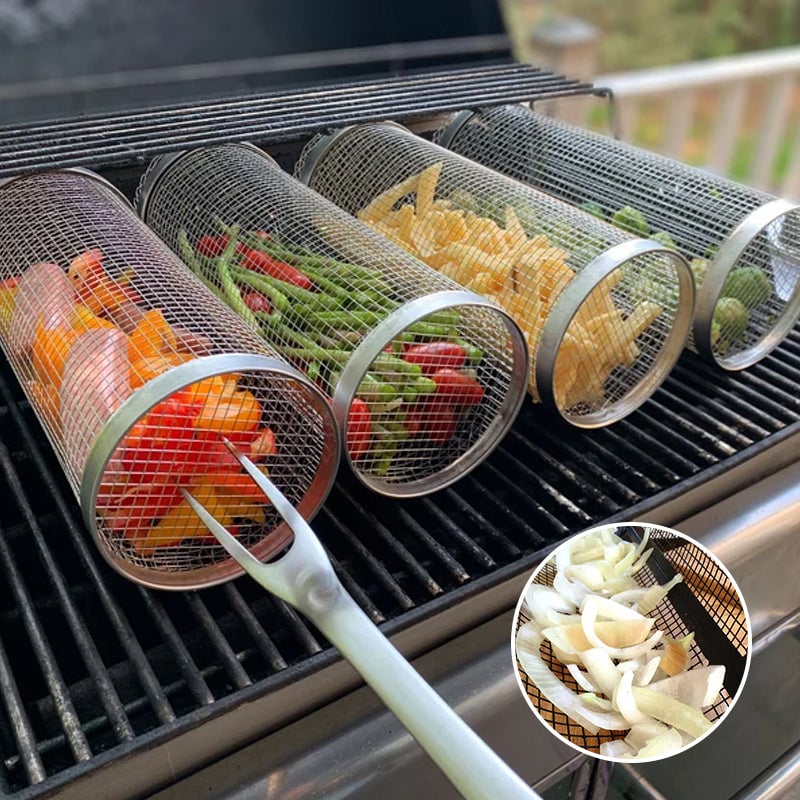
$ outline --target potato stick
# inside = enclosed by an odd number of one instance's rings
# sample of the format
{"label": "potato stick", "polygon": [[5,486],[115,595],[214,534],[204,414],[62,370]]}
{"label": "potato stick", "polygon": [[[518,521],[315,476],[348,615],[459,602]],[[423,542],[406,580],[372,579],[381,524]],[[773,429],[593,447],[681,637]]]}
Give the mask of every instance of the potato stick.
{"label": "potato stick", "polygon": [[416,192],[416,210],[417,216],[424,218],[429,214],[433,207],[434,198],[435,192],[442,169],[442,163],[437,163],[428,167],[420,174]]}
{"label": "potato stick", "polygon": [[629,331],[631,338],[634,339],[640,335],[659,317],[663,310],[660,306],[652,302],[646,301],[637,305],[633,311],[624,322]]}
{"label": "potato stick", "polygon": [[528,240],[527,234],[521,225],[514,209],[512,206],[508,206],[505,213],[506,225],[506,230],[511,240],[511,247],[518,247],[523,244]]}
{"label": "potato stick", "polygon": [[404,204],[396,214],[398,235],[408,241],[411,237],[412,228],[415,220],[414,207],[410,204]]}
{"label": "potato stick", "polygon": [[397,201],[416,190],[421,176],[421,172],[410,177],[398,184],[388,189],[374,199],[357,213],[358,219],[369,223],[378,222],[391,211]]}

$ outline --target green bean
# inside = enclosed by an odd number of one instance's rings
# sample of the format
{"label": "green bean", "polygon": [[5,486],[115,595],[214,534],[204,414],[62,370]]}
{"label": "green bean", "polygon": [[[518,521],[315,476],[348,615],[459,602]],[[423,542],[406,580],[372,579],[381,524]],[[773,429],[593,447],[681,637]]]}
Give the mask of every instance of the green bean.
{"label": "green bean", "polygon": [[422,321],[411,324],[406,330],[421,336],[435,337],[439,339],[447,339],[454,338],[457,332],[453,326],[436,324]]}
{"label": "green bean", "polygon": [[227,303],[227,300],[224,294],[216,284],[209,280],[201,263],[192,248],[185,230],[181,229],[178,234],[178,244],[180,255],[189,268],[204,285],[219,299]]}
{"label": "green bean", "polygon": [[228,303],[232,308],[250,327],[259,332],[261,331],[259,322],[252,310],[245,303],[238,287],[231,274],[230,261],[236,249],[238,233],[238,226],[232,226],[229,240],[224,250],[216,260],[216,266],[223,292]]}

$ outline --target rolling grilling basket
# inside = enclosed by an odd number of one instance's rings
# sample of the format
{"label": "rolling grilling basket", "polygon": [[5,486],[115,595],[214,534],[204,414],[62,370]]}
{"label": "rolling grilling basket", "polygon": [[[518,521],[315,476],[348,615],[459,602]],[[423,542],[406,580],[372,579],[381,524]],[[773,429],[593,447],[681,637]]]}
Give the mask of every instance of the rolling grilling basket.
{"label": "rolling grilling basket", "polygon": [[640,228],[641,234],[667,232],[681,252],[691,258],[697,284],[697,303],[690,346],[709,361],[727,370],[742,369],[759,361],[787,336],[800,314],[800,206],[704,171],[610,138],[544,117],[518,105],[457,114],[436,138],[443,146],[576,205],[582,205],[620,224]]}
{"label": "rolling grilling basket", "polygon": [[[617,421],[638,407],[660,385],[680,353],[690,325],[693,302],[693,282],[685,259],[656,243],[637,240],[583,212],[452,153],[391,122],[351,127],[312,139],[299,159],[295,173],[307,184],[458,283],[484,295],[508,311],[525,332],[532,358],[529,385],[532,394],[573,424],[591,429]],[[633,277],[646,270],[651,285],[632,291]]]}
{"label": "rolling grilling basket", "polygon": [[141,181],[137,199],[140,215],[222,299],[232,305],[281,354],[308,374],[330,399],[346,443],[347,456],[358,477],[370,487],[389,496],[417,496],[446,486],[482,461],[510,425],[524,399],[527,352],[523,335],[505,312],[420,263],[294,179],[258,148],[242,144],[195,150],[156,159]]}
{"label": "rolling grilling basket", "polygon": [[[635,574],[636,581],[643,588],[668,582],[680,571],[684,581],[675,585],[650,614],[655,620],[655,629],[664,631],[667,636],[679,639],[693,632],[695,636],[689,652],[689,669],[703,665],[723,665],[725,669],[724,684],[717,702],[704,710],[705,717],[713,722],[724,716],[737,694],[744,678],[750,646],[745,612],[731,579],[718,563],[693,542],[661,529],[651,529],[649,544],[653,551],[645,566]],[[545,699],[518,663],[519,677],[527,694],[544,721],[560,734],[578,746],[597,753],[602,742],[623,738],[625,733],[600,730],[596,735],[588,731]],[[549,641],[544,639],[540,652],[551,671],[574,691],[581,691],[564,664],[553,654]],[[556,573],[555,565],[551,559],[536,576],[535,583],[552,586]],[[620,537],[638,544],[643,536],[637,527],[625,526],[616,530]],[[517,626],[529,620],[521,610],[517,618]]]}
{"label": "rolling grilling basket", "polygon": [[282,360],[196,280],[140,220],[117,190],[94,173],[72,169],[7,180],[0,188],[0,342],[48,436],[80,504],[87,525],[106,559],[126,576],[153,587],[185,589],[224,581],[242,571],[201,524],[180,492],[188,487],[239,533],[240,540],[261,557],[286,544],[289,532],[224,446],[223,435],[240,444],[267,471],[305,517],[314,515],[334,480],[338,459],[338,433],[326,400],[308,380]]}

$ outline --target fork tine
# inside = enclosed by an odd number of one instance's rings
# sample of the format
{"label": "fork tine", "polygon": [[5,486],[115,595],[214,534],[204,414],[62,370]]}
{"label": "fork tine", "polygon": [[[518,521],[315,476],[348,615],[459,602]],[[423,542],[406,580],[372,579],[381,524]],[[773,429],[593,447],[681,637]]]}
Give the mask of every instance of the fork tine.
{"label": "fork tine", "polygon": [[262,565],[219,521],[187,490],[181,489],[182,493],[192,509],[234,560],[246,570],[248,565]]}

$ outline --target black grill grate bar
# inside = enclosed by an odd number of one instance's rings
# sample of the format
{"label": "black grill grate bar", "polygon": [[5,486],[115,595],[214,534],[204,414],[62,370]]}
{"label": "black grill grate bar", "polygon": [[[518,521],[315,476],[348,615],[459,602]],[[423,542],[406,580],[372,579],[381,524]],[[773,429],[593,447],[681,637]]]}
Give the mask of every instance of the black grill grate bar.
{"label": "black grill grate bar", "polygon": [[386,567],[379,560],[375,559],[363,543],[354,535],[349,526],[344,524],[336,513],[326,506],[321,514],[333,527],[356,558],[358,562],[364,564],[373,578],[388,595],[393,600],[406,610],[414,607],[414,602],[406,592],[402,589]]}
{"label": "black grill grate bar", "polygon": [[[606,497],[616,496],[615,509],[622,503],[630,504],[637,501],[641,497],[640,493],[630,488],[622,479],[622,474],[612,474],[600,466],[591,458],[587,458],[587,452],[578,452],[565,437],[559,435],[543,425],[538,435],[541,441],[549,445],[558,447],[567,459],[581,465],[582,469],[586,470],[593,482],[588,484],[598,492],[602,489]],[[602,448],[596,447],[596,451],[605,453]],[[517,432],[512,431],[512,436]]]}
{"label": "black grill grate bar", "polygon": [[735,443],[740,449],[767,435],[769,430],[738,414],[726,405],[698,391],[686,383],[679,384],[674,381],[664,385],[662,395],[669,402],[674,403],[686,413],[690,408],[704,423]]}
{"label": "black grill grate bar", "polygon": [[95,684],[97,694],[111,721],[115,734],[120,741],[130,741],[134,735],[133,729],[127,717],[115,687],[105,667],[95,644],[88,632],[89,628],[71,598],[62,574],[43,538],[41,529],[6,448],[0,445],[0,467],[24,517],[29,533],[35,543],[41,560],[45,567],[49,581],[59,601],[59,609],[63,615],[84,662]]}
{"label": "black grill grate bar", "polygon": [[[788,410],[783,403],[768,396],[763,390],[764,384],[759,388],[749,385],[751,383],[750,376],[743,371],[737,382],[736,390],[741,395],[743,400],[763,411],[768,411],[776,422],[778,428],[797,419],[797,415]],[[767,384],[766,388],[770,394],[777,394],[776,389]]]}
{"label": "black grill grate bar", "polygon": [[321,103],[332,98],[340,99],[343,93],[362,96],[397,95],[403,93],[429,91],[458,82],[485,81],[497,83],[516,78],[523,72],[529,80],[551,80],[555,78],[566,85],[586,85],[578,81],[548,72],[537,67],[512,63],[470,66],[431,73],[414,74],[379,80],[356,80],[308,90],[285,90],[260,94],[243,95],[232,99],[191,101],[166,106],[88,115],[79,119],[58,119],[39,121],[26,125],[0,126],[0,135],[12,139],[38,133],[43,136],[63,130],[75,131],[88,129],[94,132],[108,133],[115,124],[126,126],[152,125],[173,119],[200,118],[209,119],[243,109],[280,104],[282,108],[290,109],[299,105],[306,106],[310,91]]}
{"label": "black grill grate bar", "polygon": [[[4,646],[0,646],[0,693],[9,718],[18,753],[17,758],[21,759],[25,774],[30,785],[39,783],[46,779],[46,770],[37,749],[37,740],[27,714],[12,670],[7,658]],[[8,791],[7,775],[3,772],[0,776],[0,787],[4,792]]]}
{"label": "black grill grate bar", "polygon": [[[732,438],[741,446],[745,446],[751,442],[733,429],[722,424],[706,412],[681,399],[664,391],[658,396],[662,402],[653,398],[649,404],[650,410],[659,410],[662,419],[669,419],[683,438],[694,437],[696,441],[701,442],[713,456],[713,460],[732,455],[738,450],[719,437],[724,436]],[[696,417],[702,424],[698,424],[692,421],[691,417]],[[673,410],[677,405],[678,411]]]}
{"label": "black grill grate bar", "polygon": [[535,454],[536,458],[544,463],[552,470],[559,474],[560,478],[566,482],[579,488],[581,492],[592,498],[597,504],[607,510],[615,510],[618,504],[597,487],[579,475],[567,465],[552,456],[533,442],[524,438],[516,431],[512,431],[510,435],[515,443],[521,447]]}
{"label": "black grill grate bar", "polygon": [[[664,408],[657,403],[651,405],[647,404],[640,409],[638,419],[646,422],[648,432],[641,431],[641,435],[657,434],[661,446],[673,450],[673,459],[679,460],[680,465],[688,470],[696,468],[698,462],[708,464],[716,463],[719,458],[701,446],[701,443],[694,441],[682,431],[674,429],[678,426],[690,430],[697,427],[691,425],[690,420],[682,419],[675,420],[671,415],[667,418],[669,422],[665,423],[661,414],[657,415],[653,413],[657,408]],[[680,455],[680,451],[686,453],[688,457]]]}
{"label": "black grill grate bar", "polygon": [[664,446],[654,437],[640,430],[638,426],[638,413],[632,416],[622,421],[613,429],[604,429],[603,434],[611,441],[612,449],[620,454],[627,453],[636,461],[645,463],[649,472],[660,475],[663,482],[676,484],[682,477],[669,466],[670,463],[677,464],[684,474],[690,474],[697,469],[690,461]]}
{"label": "black grill grate bar", "polygon": [[351,495],[344,493],[340,487],[335,487],[333,492],[339,502],[343,502],[349,510],[349,518],[354,519],[361,519],[367,525],[373,536],[397,558],[413,579],[431,596],[439,595],[442,591],[441,587],[422,564],[418,561],[377,516],[373,511],[358,504]]}
{"label": "black grill grate bar", "polygon": [[479,480],[473,475],[464,480],[464,488],[469,483],[471,496],[480,497],[482,504],[491,506],[494,514],[504,518],[510,523],[510,528],[523,538],[529,545],[538,549],[546,543],[545,538],[507,504],[501,501],[491,487],[487,486],[483,481]]}
{"label": "black grill grate bar", "polygon": [[461,585],[470,579],[470,574],[459,561],[426,530],[403,506],[399,506],[396,510],[399,517],[402,521],[405,528],[415,536],[429,552],[432,557],[443,566],[454,579]]}
{"label": "black grill grate bar", "polygon": [[522,479],[536,486],[555,502],[557,508],[564,510],[571,516],[582,521],[590,520],[590,515],[579,507],[556,486],[551,482],[540,475],[523,462],[515,455],[503,448],[499,453],[499,458],[507,463],[510,470],[502,476],[502,481],[509,486],[516,486],[518,480]]}
{"label": "black grill grate bar", "polygon": [[330,551],[326,548],[326,553],[330,559],[336,573],[346,589],[353,597],[367,615],[375,624],[379,624],[385,621],[386,617],[371,600],[368,595],[359,584],[337,560]]}
{"label": "black grill grate bar", "polygon": [[461,527],[429,496],[421,500],[422,505],[430,515],[447,535],[455,540],[459,547],[463,548],[469,557],[475,561],[482,567],[486,569],[493,569],[496,565],[495,559],[471,537],[467,535]]}
{"label": "black grill grate bar", "polygon": [[773,415],[766,412],[761,406],[743,398],[738,394],[739,386],[731,387],[711,384],[699,374],[693,374],[687,371],[677,376],[685,385],[696,389],[701,397],[713,396],[717,398],[720,402],[724,401],[731,410],[747,416],[752,420],[757,420],[758,424],[771,432],[778,430],[783,427],[783,423]]}
{"label": "black grill grate bar", "polygon": [[322,647],[317,639],[304,621],[296,611],[281,600],[273,599],[270,595],[269,597],[278,616],[283,620],[283,625],[289,635],[293,637],[295,641],[302,645],[307,655],[313,655],[322,651]]}
{"label": "black grill grate bar", "polygon": [[178,667],[190,691],[198,705],[209,705],[214,701],[214,697],[182,639],[162,605],[153,593],[143,587],[139,586],[138,591],[144,605],[155,624],[161,636],[162,640],[173,653],[175,657],[174,662]]}
{"label": "black grill grate bar", "polygon": [[[175,720],[175,715],[133,631],[103,579],[70,507],[67,503],[25,419],[12,399],[7,384],[0,379],[0,392],[17,426],[29,456],[34,464],[41,480],[49,495],[55,502],[60,520],[66,528],[74,546],[108,617],[127,656],[136,666],[138,676],[158,719],[163,723]],[[62,583],[57,565],[53,561],[48,549],[43,542],[37,541],[43,558],[47,560],[49,573],[57,576]],[[72,586],[68,595],[75,594]]]}
{"label": "black grill grate bar", "polygon": [[521,553],[520,548],[509,539],[495,526],[490,523],[483,514],[478,511],[467,499],[452,489],[446,489],[443,494],[451,504],[469,519],[469,528],[484,531],[485,536],[495,544],[508,556],[518,558]]}
{"label": "black grill grate bar", "polygon": [[[548,526],[551,532],[556,535],[565,535],[571,528],[558,518],[546,507],[522,488],[517,481],[509,479],[507,475],[496,467],[494,463],[487,462],[484,466],[485,472],[491,476],[491,484],[512,495],[516,504],[523,507],[532,509],[533,515],[544,525]],[[506,453],[505,448],[499,448],[495,459]],[[582,522],[584,514],[578,509],[578,515]],[[509,456],[510,460],[514,461],[513,456]]]}
{"label": "black grill grate bar", "polygon": [[251,611],[240,593],[236,584],[228,583],[223,587],[226,597],[232,608],[254,641],[260,653],[273,672],[279,672],[287,667],[287,662],[264,629],[256,617]]}
{"label": "black grill grate bar", "polygon": [[[162,132],[170,136],[188,133],[197,125],[210,125],[218,132],[275,117],[275,101],[271,98],[267,102],[256,100],[224,104],[209,111],[155,114],[140,122],[134,118],[115,124],[99,125],[89,129],[81,128],[79,123],[63,124],[70,141],[63,144],[54,143],[54,131],[40,130],[33,133],[30,129],[19,131],[17,144],[12,137],[7,149],[17,157],[34,155],[37,147],[48,146],[53,154],[66,152],[81,144],[90,145],[97,136],[130,136],[133,131],[146,129],[152,136]],[[413,85],[401,91],[363,94],[349,97],[346,102],[350,110],[371,108],[376,113],[413,103],[418,109],[419,87]],[[451,80],[427,93],[426,102],[435,101],[440,96],[455,99],[465,97],[468,92],[491,90],[495,93],[501,85],[491,75],[485,76],[477,73],[469,77]],[[554,91],[587,86],[576,81],[569,81],[549,73],[541,73],[535,76],[525,75],[523,80],[528,91],[534,91],[538,97]],[[309,111],[309,97],[298,100],[280,102],[281,122],[287,125],[307,122]],[[344,103],[340,92],[328,97],[314,94],[314,105],[319,115],[324,116],[329,112],[340,112]],[[520,82],[520,74],[518,70],[512,74],[512,86]]]}
{"label": "black grill grate bar", "polygon": [[209,611],[201,595],[195,592],[184,594],[187,603],[214,650],[217,654],[223,667],[233,683],[237,688],[242,689],[250,685],[252,681],[220,629],[216,621]]}
{"label": "black grill grate bar", "polygon": [[[262,101],[257,114],[227,110],[224,120],[199,114],[189,121],[192,111],[185,109],[159,131],[154,118],[137,125],[128,116],[91,135],[84,135],[65,125],[55,143],[51,133],[46,141],[27,147],[25,129],[0,134],[0,149],[8,154],[0,168],[0,176],[67,166],[117,166],[143,163],[147,157],[185,147],[195,147],[245,139],[256,142],[267,140],[275,144],[309,135],[321,129],[389,118],[405,120],[460,110],[465,107],[487,106],[589,92],[589,85],[518,65],[515,70],[497,80],[484,80],[476,75],[460,80],[445,81],[429,90],[424,81],[406,96],[394,97],[386,84],[369,92],[359,93],[349,86],[321,107],[314,90],[310,90],[289,113],[274,96],[249,99],[250,104]],[[228,104],[218,106],[219,114],[224,114]]]}
{"label": "black grill grate bar", "polygon": [[[33,603],[13,554],[4,537],[0,535],[0,562],[5,570],[6,577],[16,602],[21,611],[23,622],[57,712],[59,721],[67,737],[72,754],[77,761],[87,761],[92,754],[67,688],[38,616],[34,609]],[[0,444],[0,464],[5,472],[9,457],[8,451],[4,444]],[[5,686],[1,686],[0,691],[5,692]],[[10,477],[6,471],[6,480]]]}
{"label": "black grill grate bar", "polygon": [[800,372],[795,380],[790,380],[784,377],[775,370],[763,368],[759,370],[757,365],[751,372],[743,375],[744,380],[749,384],[765,394],[769,391],[782,405],[786,414],[791,414],[793,419],[797,419],[800,414],[800,399],[796,394],[797,386],[800,382]]}

